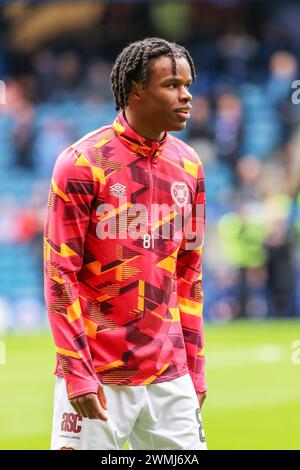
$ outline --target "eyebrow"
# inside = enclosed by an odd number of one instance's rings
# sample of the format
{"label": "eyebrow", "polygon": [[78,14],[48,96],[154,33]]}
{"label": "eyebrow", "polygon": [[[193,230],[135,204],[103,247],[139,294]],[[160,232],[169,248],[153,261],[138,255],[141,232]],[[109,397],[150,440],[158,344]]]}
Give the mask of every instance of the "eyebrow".
{"label": "eyebrow", "polygon": [[[170,82],[174,81],[179,82],[184,81],[177,76],[169,76],[171,77],[167,77],[163,79],[163,82],[167,82],[170,81]],[[185,81],[191,83],[192,83],[192,78],[190,78]]]}

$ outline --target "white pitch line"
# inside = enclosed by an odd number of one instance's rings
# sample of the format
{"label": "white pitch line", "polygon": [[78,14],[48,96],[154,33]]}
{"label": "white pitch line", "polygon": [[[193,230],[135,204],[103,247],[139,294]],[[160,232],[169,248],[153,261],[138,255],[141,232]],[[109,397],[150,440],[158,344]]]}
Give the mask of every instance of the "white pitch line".
{"label": "white pitch line", "polygon": [[226,349],[218,351],[207,352],[207,364],[209,368],[221,368],[223,369],[227,367],[239,367],[252,364],[263,363],[278,363],[287,358],[289,353],[289,351],[283,347],[273,344],[269,344],[257,347],[253,347],[233,349]]}

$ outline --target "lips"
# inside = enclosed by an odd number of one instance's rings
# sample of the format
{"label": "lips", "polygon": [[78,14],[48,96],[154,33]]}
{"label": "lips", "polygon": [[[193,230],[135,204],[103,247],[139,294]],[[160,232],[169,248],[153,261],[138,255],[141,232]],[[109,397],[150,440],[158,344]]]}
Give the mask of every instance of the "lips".
{"label": "lips", "polygon": [[178,108],[175,110],[176,114],[184,120],[186,120],[190,118],[190,116],[191,106],[187,106],[189,107],[184,107]]}

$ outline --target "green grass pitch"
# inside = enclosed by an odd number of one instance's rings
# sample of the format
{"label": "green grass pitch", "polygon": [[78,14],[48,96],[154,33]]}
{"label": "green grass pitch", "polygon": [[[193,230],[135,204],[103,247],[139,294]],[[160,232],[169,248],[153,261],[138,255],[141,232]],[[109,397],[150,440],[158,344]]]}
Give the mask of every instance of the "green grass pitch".
{"label": "green grass pitch", "polygon": [[[202,414],[209,449],[300,449],[300,365],[292,363],[292,342],[300,339],[300,322],[292,321],[277,321],[259,322],[239,321],[228,325],[216,326],[206,325],[207,376],[209,390]],[[52,374],[54,366],[54,350],[52,340],[48,333],[32,335],[8,335],[0,337],[6,348],[6,364],[0,364],[1,387],[0,392],[0,449],[49,449],[50,441],[54,378]]]}

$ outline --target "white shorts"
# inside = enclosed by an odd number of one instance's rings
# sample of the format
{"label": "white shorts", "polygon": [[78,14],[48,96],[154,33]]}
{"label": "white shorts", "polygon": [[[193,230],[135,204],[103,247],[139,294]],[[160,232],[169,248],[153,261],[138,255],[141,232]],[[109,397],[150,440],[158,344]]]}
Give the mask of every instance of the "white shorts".
{"label": "white shorts", "polygon": [[56,378],[51,449],[56,450],[62,449],[91,450],[111,450],[124,449],[126,441],[132,449],[155,450],[175,449],[188,450],[206,450],[205,438],[198,401],[190,375],[187,374],[176,379],[160,383],[141,386],[119,386],[103,385],[108,408],[106,414],[108,421],[84,418],[75,411],[68,399],[66,391],[65,380],[60,377]]}

